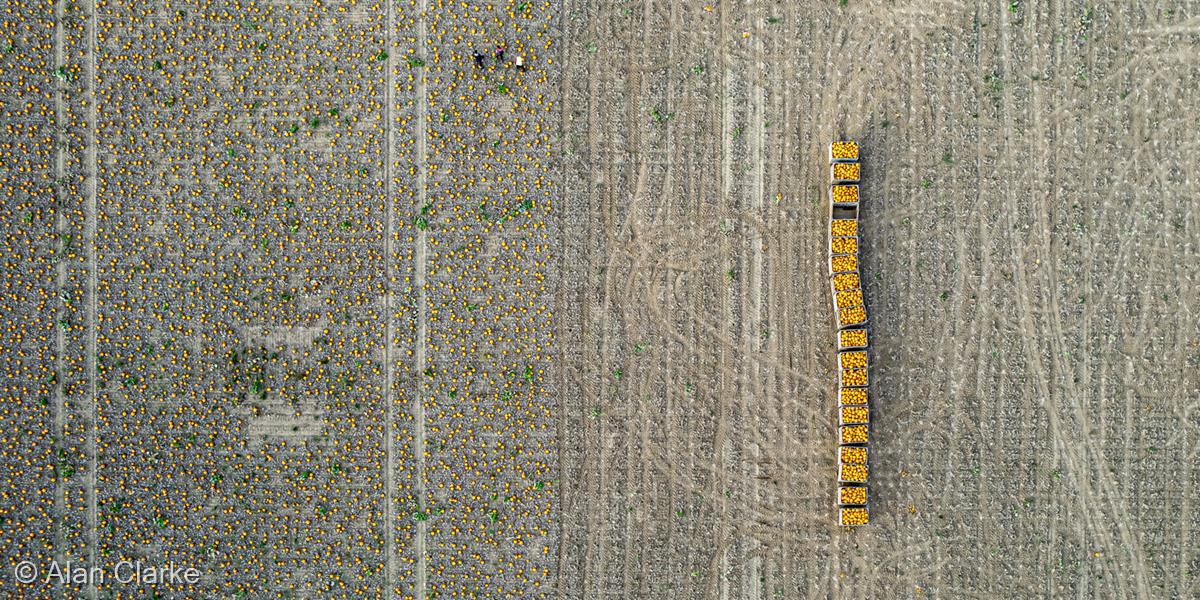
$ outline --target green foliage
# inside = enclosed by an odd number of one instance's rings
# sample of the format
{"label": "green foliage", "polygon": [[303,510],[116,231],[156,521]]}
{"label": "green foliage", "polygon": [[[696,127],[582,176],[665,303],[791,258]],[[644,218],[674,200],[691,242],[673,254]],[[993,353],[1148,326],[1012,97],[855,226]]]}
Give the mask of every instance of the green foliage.
{"label": "green foliage", "polygon": [[665,114],[657,108],[652,108],[650,112],[652,117],[655,122],[660,123],[664,123],[668,121],[674,117],[674,113],[667,113]]}

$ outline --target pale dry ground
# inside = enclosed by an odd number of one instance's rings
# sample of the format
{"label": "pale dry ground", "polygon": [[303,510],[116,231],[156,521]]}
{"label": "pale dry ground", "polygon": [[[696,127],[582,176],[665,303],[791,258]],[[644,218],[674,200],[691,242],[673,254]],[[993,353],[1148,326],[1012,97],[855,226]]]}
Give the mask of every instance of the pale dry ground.
{"label": "pale dry ground", "polygon": [[[1200,6],[1194,3],[1029,3],[868,2],[722,3],[708,13],[701,2],[565,0],[564,134],[568,148],[560,346],[563,352],[561,595],[566,598],[999,598],[1192,598],[1200,594],[1198,479],[1200,320],[1197,199]],[[826,144],[844,135],[864,146],[863,267],[873,346],[872,527],[851,532],[834,527],[834,344],[825,263]]]}

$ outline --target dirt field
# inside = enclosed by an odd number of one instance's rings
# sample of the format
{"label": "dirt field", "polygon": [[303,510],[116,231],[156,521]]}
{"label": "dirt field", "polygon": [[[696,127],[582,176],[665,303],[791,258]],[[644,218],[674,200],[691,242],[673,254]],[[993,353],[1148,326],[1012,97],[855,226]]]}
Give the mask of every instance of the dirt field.
{"label": "dirt field", "polygon": [[[567,0],[563,119],[567,146],[564,278],[559,314],[563,349],[561,597],[570,598],[1046,598],[1190,598],[1200,594],[1197,537],[1200,332],[1197,152],[1200,7],[1193,3],[963,3],[935,2],[764,3],[591,2]],[[860,141],[863,150],[862,265],[873,339],[872,526],[852,532],[834,527],[834,336],[825,266],[826,144],[843,136]]]}

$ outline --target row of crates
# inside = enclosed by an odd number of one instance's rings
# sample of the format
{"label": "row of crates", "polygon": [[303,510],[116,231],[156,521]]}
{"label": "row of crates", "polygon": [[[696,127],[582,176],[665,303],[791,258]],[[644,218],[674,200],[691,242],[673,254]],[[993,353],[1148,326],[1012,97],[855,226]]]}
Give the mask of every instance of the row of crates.
{"label": "row of crates", "polygon": [[868,319],[859,271],[858,251],[859,247],[858,212],[861,202],[859,186],[861,175],[858,144],[852,141],[836,141],[830,144],[829,233],[828,264],[835,325],[837,333],[838,411],[838,482],[837,505],[839,526],[861,526],[869,523],[868,481],[869,467],[869,341],[866,326]]}

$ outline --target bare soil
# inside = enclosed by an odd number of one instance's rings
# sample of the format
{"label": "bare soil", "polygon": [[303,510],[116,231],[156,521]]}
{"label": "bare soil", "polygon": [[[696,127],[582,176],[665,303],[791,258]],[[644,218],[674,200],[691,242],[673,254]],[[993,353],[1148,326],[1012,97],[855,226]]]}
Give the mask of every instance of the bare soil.
{"label": "bare soil", "polygon": [[[561,596],[565,598],[1078,597],[1188,598],[1197,595],[1198,410],[1197,149],[1197,7],[1070,3],[829,2],[801,3],[603,2],[566,0],[563,125],[568,149],[559,343],[563,351]],[[825,261],[827,143],[852,138],[863,147],[862,267],[872,339],[871,526],[854,531],[835,527],[835,345]]]}

